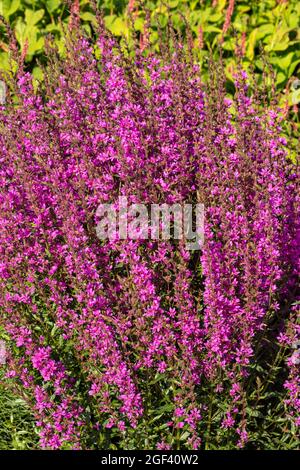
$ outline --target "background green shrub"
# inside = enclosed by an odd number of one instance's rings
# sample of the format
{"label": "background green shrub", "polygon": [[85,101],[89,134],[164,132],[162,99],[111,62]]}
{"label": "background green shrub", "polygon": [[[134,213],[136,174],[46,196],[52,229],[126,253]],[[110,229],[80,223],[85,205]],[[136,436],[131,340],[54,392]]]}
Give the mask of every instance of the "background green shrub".
{"label": "background green shrub", "polygon": [[[115,35],[129,39],[132,20],[136,32],[143,34],[147,9],[150,13],[151,41],[155,46],[158,38],[158,23],[164,30],[170,16],[177,29],[184,32],[185,26],[184,16],[188,21],[193,32],[195,46],[201,48],[200,57],[206,56],[209,51],[216,53],[221,46],[226,64],[227,75],[229,79],[236,62],[236,50],[239,43],[245,66],[252,65],[257,74],[262,73],[263,65],[260,53],[260,46],[264,48],[276,74],[276,84],[279,90],[283,90],[290,78],[298,74],[300,59],[300,3],[296,0],[267,0],[263,2],[256,0],[186,0],[150,1],[102,0],[97,3],[103,9],[105,24]],[[45,36],[50,33],[54,36],[58,47],[62,48],[62,28],[69,23],[70,9],[67,2],[62,0],[0,0],[0,13],[13,29],[21,49],[28,43],[26,59],[33,69],[36,76],[41,76],[37,64],[37,59],[42,60]],[[80,16],[89,34],[96,18],[89,0],[80,0]],[[0,39],[0,56],[1,66],[8,67],[7,39],[2,27]],[[290,104],[297,104],[300,99],[299,92],[290,97]],[[230,6],[234,10],[230,16]]]}

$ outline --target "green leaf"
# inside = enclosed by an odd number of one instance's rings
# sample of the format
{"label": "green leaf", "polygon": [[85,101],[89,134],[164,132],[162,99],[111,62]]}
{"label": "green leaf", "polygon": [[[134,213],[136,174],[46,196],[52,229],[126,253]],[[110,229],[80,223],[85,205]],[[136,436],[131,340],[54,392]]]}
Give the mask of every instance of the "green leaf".
{"label": "green leaf", "polygon": [[176,8],[178,5],[179,1],[177,0],[169,0],[168,2],[168,6],[171,8]]}
{"label": "green leaf", "polygon": [[212,23],[217,23],[222,20],[223,16],[222,13],[214,13],[216,14],[212,14],[208,16],[208,21]]}
{"label": "green leaf", "polygon": [[34,88],[37,89],[39,82],[43,81],[44,77],[44,75],[42,69],[36,66],[36,67],[33,68],[32,74],[35,80],[34,81]]}
{"label": "green leaf", "polygon": [[4,70],[9,70],[9,54],[6,52],[0,52],[0,57],[1,69]]}
{"label": "green leaf", "polygon": [[212,25],[206,25],[204,28],[204,33],[214,32],[219,33],[223,32],[221,31],[223,30]]}
{"label": "green leaf", "polygon": [[239,5],[237,10],[239,15],[242,14],[243,14],[250,11],[251,7],[250,6],[242,5],[240,7]]}
{"label": "green leaf", "polygon": [[104,17],[104,18],[105,25],[109,30],[112,25],[115,19],[116,19],[116,15],[108,15]]}
{"label": "green leaf", "polygon": [[276,76],[276,85],[279,85],[284,82],[287,78],[286,74],[281,71],[279,71]]}
{"label": "green leaf", "polygon": [[293,76],[292,75],[297,66],[300,62],[300,58],[292,62],[289,68],[289,76]]}
{"label": "green leaf", "polygon": [[226,6],[227,0],[219,0],[217,5],[217,9],[221,11],[224,10],[225,6]]}
{"label": "green leaf", "polygon": [[261,38],[265,36],[270,35],[274,33],[274,28],[275,28],[274,24],[270,23],[269,23],[261,25],[258,29],[260,37]]}
{"label": "green leaf", "polygon": [[136,19],[134,23],[134,29],[137,31],[143,31],[144,27],[144,19],[140,17]]}
{"label": "green leaf", "polygon": [[299,20],[299,16],[295,13],[291,13],[293,14],[289,14],[287,20],[288,20],[288,24],[291,29],[295,29],[298,28]]}
{"label": "green leaf", "polygon": [[25,21],[28,28],[30,28],[34,26],[43,18],[45,11],[42,9],[36,11],[28,9],[26,9],[25,12]]}
{"label": "green leaf", "polygon": [[283,51],[287,49],[290,45],[289,39],[287,37],[284,41],[280,42],[278,42],[272,41],[272,43],[266,46],[265,49],[267,52],[274,51]]}
{"label": "green leaf", "polygon": [[190,6],[191,11],[192,11],[197,7],[198,1],[199,0],[193,0],[195,1],[191,1]]}
{"label": "green leaf", "polygon": [[45,29],[48,32],[52,33],[52,34],[57,32],[58,33],[62,33],[62,29],[60,25],[59,24],[55,24],[51,23],[47,25]]}
{"label": "green leaf", "polygon": [[[35,32],[31,35],[31,33],[28,33],[27,38],[29,38],[28,50],[27,51],[27,56],[33,56],[34,54],[42,49],[44,44],[44,38],[42,37],[37,38],[38,33],[39,33],[37,28],[35,28]],[[28,60],[30,59],[28,58],[27,58]]]}
{"label": "green leaf", "polygon": [[187,431],[185,431],[180,437],[180,441],[185,441],[190,435],[191,434]]}
{"label": "green leaf", "polygon": [[22,21],[21,17],[19,17],[15,26],[15,31],[16,37],[21,47],[23,47],[25,42],[26,36],[25,37],[26,26],[24,22]]}
{"label": "green leaf", "polygon": [[126,29],[126,26],[124,20],[121,18],[117,17],[110,26],[109,28],[112,33],[117,36],[122,36]]}
{"label": "green leaf", "polygon": [[248,59],[252,61],[254,57],[254,53],[257,40],[259,33],[258,29],[256,27],[250,34],[248,41],[248,46],[246,54]]}
{"label": "green leaf", "polygon": [[174,406],[172,403],[168,404],[167,404],[154,410],[152,410],[148,413],[151,414],[157,413],[159,415],[163,415],[164,413],[168,413],[173,411],[174,410]]}
{"label": "green leaf", "polygon": [[289,96],[289,101],[290,105],[295,105],[299,103],[300,103],[300,89],[293,91]]}
{"label": "green leaf", "polygon": [[283,71],[287,71],[289,68],[294,56],[294,52],[291,52],[285,56],[281,56],[276,58],[276,63],[280,69],[281,68]]}

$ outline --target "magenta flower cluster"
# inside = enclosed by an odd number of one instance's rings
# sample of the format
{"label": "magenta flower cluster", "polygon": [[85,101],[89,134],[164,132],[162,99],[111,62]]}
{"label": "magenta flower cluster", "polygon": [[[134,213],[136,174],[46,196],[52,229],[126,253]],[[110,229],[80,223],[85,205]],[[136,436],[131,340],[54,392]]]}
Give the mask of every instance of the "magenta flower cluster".
{"label": "magenta flower cluster", "polygon": [[[245,446],[248,439],[248,390],[256,362],[269,343],[284,344],[291,358],[281,366],[289,373],[284,382],[286,414],[299,425],[299,365],[292,344],[298,341],[296,282],[299,271],[299,198],[297,170],[289,161],[280,123],[280,110],[273,105],[262,107],[258,97],[250,91],[246,73],[238,72],[235,98],[228,99],[219,67],[215,67],[208,86],[203,84],[198,66],[179,42],[174,49],[155,54],[122,51],[117,43],[103,31],[94,45],[77,32],[64,60],[57,61],[53,55],[42,87],[35,90],[31,75],[20,66],[6,103],[1,107],[0,154],[0,289],[1,325],[11,339],[7,363],[6,379],[15,383],[30,401],[39,431],[41,448],[96,448],[100,434],[125,441],[135,435],[159,449],[178,448],[179,443],[187,448],[200,449],[212,424],[212,409],[200,390],[226,398],[215,419],[223,433],[235,432],[238,446]],[[133,203],[203,203],[205,207],[205,240],[202,252],[187,251],[183,241],[126,240],[100,241],[96,235],[96,211],[99,203],[114,203],[121,194]],[[156,431],[153,443],[150,434],[154,423]]]}

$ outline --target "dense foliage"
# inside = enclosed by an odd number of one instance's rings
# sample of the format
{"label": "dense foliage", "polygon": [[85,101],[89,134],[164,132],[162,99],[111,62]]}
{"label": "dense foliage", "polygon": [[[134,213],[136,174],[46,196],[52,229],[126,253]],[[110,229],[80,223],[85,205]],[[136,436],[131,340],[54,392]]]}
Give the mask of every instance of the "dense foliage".
{"label": "dense foliage", "polygon": [[[288,158],[288,145],[281,128],[283,115],[274,99],[271,103],[242,68],[235,72],[233,99],[226,94],[223,64],[211,64],[210,77],[205,85],[193,50],[170,32],[170,38],[155,52],[136,46],[133,52],[120,45],[99,22],[96,42],[91,41],[79,28],[75,14],[62,60],[52,43],[47,45],[48,62],[43,82],[37,89],[31,74],[24,69],[24,54],[18,57],[16,44],[11,43],[15,63],[15,75],[5,74],[8,91],[6,103],[1,106],[0,149],[0,326],[8,347],[4,383],[21,393],[34,414],[42,448],[168,449],[297,448],[299,419],[299,314],[296,292],[299,269],[299,169]],[[115,203],[121,194],[134,204],[201,202],[205,205],[205,241],[202,251],[188,251],[183,241],[123,240],[100,241],[96,235],[96,211],[99,203]]]}
{"label": "dense foliage", "polygon": [[31,411],[25,401],[16,394],[13,393],[5,387],[0,387],[0,450],[27,450],[36,448],[38,440],[38,436]]}

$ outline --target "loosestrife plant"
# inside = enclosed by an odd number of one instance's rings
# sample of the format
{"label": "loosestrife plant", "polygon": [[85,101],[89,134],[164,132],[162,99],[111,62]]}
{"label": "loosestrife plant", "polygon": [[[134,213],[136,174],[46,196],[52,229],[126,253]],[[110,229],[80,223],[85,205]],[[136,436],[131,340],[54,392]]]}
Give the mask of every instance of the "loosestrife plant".
{"label": "loosestrife plant", "polygon": [[[204,84],[193,52],[171,33],[172,46],[161,45],[160,52],[122,49],[100,24],[95,42],[87,39],[75,20],[66,45],[66,56],[61,60],[50,43],[43,84],[37,88],[12,47],[17,65],[15,73],[3,77],[7,86],[6,99],[0,106],[0,321],[6,340],[5,384],[24,396],[35,417],[42,449],[151,449],[276,448],[297,446],[297,426],[299,422],[299,331],[296,289],[299,270],[299,200],[297,167],[287,161],[287,142],[283,136],[280,111],[274,103],[266,103],[251,88],[250,80],[241,69],[236,75],[234,99],[227,98],[222,66],[213,64],[209,83]],[[96,233],[98,204],[114,204],[121,195],[132,204],[203,204],[205,208],[205,238],[201,250],[187,250],[184,240],[116,239],[99,240]],[[283,444],[280,439],[284,429],[287,436]]]}

